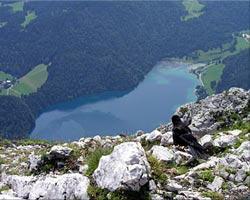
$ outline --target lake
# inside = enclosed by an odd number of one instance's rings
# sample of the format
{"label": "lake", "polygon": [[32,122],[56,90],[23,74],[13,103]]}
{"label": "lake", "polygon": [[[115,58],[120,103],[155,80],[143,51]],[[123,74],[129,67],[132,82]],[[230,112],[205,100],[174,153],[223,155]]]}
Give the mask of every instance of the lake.
{"label": "lake", "polygon": [[53,106],[48,110],[41,114],[36,121],[36,126],[31,135],[31,138],[51,140],[63,140],[65,141],[78,139],[84,137],[97,135],[115,135],[121,133],[134,133],[138,130],[143,130],[147,132],[151,131],[161,124],[169,122],[171,116],[175,111],[178,106],[197,99],[194,93],[195,86],[199,84],[199,80],[192,74],[188,72],[188,65],[182,63],[164,62],[160,62],[146,75],[144,80],[133,90],[129,92],[108,92],[93,96],[83,97],[64,103]]}

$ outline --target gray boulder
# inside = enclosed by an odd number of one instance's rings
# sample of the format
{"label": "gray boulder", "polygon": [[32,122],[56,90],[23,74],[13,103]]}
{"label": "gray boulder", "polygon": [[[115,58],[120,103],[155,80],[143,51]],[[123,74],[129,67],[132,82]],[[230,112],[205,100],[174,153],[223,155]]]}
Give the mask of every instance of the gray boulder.
{"label": "gray boulder", "polygon": [[98,186],[102,188],[105,188],[111,191],[114,191],[118,189],[124,189],[136,191],[140,190],[141,186],[145,185],[149,181],[150,173],[150,167],[146,157],[145,152],[140,143],[134,142],[126,142],[116,146],[111,154],[106,156],[102,156],[99,163],[98,168],[94,171],[93,177]]}

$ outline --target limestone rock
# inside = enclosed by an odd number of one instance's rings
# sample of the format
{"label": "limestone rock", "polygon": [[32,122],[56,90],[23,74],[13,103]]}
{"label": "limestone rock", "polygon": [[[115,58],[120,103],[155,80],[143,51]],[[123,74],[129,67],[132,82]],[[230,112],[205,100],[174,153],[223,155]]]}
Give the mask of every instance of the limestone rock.
{"label": "limestone rock", "polygon": [[29,195],[29,199],[67,199],[72,200],[76,199],[87,200],[89,199],[87,192],[87,187],[88,189],[89,182],[88,178],[82,175],[78,174],[63,174],[65,175],[57,176],[48,176],[40,178],[33,186],[30,191]]}
{"label": "limestone rock", "polygon": [[210,190],[215,191],[219,191],[221,189],[223,182],[224,184],[224,179],[218,176],[216,176],[211,184],[207,184],[209,185],[207,186]]}
{"label": "limestone rock", "polygon": [[57,160],[58,159],[64,159],[69,157],[71,152],[74,151],[71,148],[65,147],[58,145],[56,145],[52,147],[49,153],[49,156],[51,160],[53,159]]}
{"label": "limestone rock", "polygon": [[227,147],[231,145],[233,145],[237,138],[237,136],[231,135],[223,135],[219,137],[214,140],[214,146],[221,147]]}
{"label": "limestone rock", "polygon": [[30,191],[33,185],[36,180],[36,178],[31,176],[25,176],[12,175],[4,177],[4,182],[8,185],[9,185],[16,195],[17,197],[24,198],[28,198],[29,196]]}
{"label": "limestone rock", "polygon": [[175,192],[182,190],[183,187],[175,181],[173,180],[169,180],[166,186],[165,186],[168,191]]}
{"label": "limestone rock", "polygon": [[156,141],[160,141],[162,137],[162,133],[156,129],[157,130],[152,131],[148,136],[147,134],[146,141],[152,142]]}
{"label": "limestone rock", "polygon": [[30,171],[37,170],[38,166],[42,164],[42,162],[41,155],[36,155],[33,153],[29,155],[29,169]]}
{"label": "limestone rock", "polygon": [[171,144],[173,144],[173,135],[172,137],[173,133],[170,131],[168,132],[166,132],[166,133],[162,135],[161,142],[160,144],[163,146],[167,146]]}
{"label": "limestone rock", "polygon": [[208,134],[204,136],[200,139],[200,144],[203,146],[212,146],[213,144],[213,140],[211,135]]}
{"label": "limestone rock", "polygon": [[132,142],[126,142],[116,146],[111,154],[106,156],[102,156],[100,160],[98,168],[94,171],[93,177],[98,186],[102,188],[105,188],[111,191],[114,191],[118,189],[124,189],[136,191],[140,190],[141,186],[145,185],[149,181],[150,171],[150,167],[148,162],[143,148],[140,143]]}
{"label": "limestone rock", "polygon": [[174,154],[174,158],[175,156],[174,160],[176,163],[177,164],[184,164],[190,161],[193,157],[191,154],[185,152],[179,151],[175,151]]}
{"label": "limestone rock", "polygon": [[174,158],[174,154],[172,150],[166,147],[155,145],[151,148],[150,152],[154,157],[161,161],[168,162],[174,161],[173,160]]}

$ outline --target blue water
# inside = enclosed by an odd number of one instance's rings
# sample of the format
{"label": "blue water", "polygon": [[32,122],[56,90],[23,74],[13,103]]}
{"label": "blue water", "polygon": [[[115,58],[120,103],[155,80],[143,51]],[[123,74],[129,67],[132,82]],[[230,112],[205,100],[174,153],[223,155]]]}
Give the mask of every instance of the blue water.
{"label": "blue water", "polygon": [[196,100],[194,92],[195,87],[198,83],[197,79],[194,75],[189,73],[186,64],[162,62],[155,66],[152,70],[138,86],[133,90],[129,92],[107,92],[103,94],[88,97],[84,97],[51,107],[50,110],[45,111],[36,121],[36,126],[31,135],[32,138],[46,139],[51,140],[71,140],[78,139],[82,137],[97,135],[113,135],[121,133],[133,133],[138,130],[150,131],[162,124],[168,122],[171,116],[179,105]]}

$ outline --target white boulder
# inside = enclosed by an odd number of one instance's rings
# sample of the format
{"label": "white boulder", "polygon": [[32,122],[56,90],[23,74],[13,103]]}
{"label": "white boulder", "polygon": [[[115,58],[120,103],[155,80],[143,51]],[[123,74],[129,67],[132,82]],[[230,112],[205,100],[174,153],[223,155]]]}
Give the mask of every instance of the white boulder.
{"label": "white boulder", "polygon": [[29,197],[29,194],[31,189],[33,185],[36,180],[36,178],[32,176],[23,176],[12,175],[4,177],[4,183],[5,183],[10,186],[13,191],[16,195],[18,197],[23,198],[25,199]]}
{"label": "white boulder", "polygon": [[169,162],[173,161],[174,157],[174,152],[170,149],[166,147],[155,145],[150,149],[150,153],[156,158],[161,161],[168,162]]}
{"label": "white boulder", "polygon": [[57,176],[48,176],[40,178],[33,186],[30,191],[29,195],[29,199],[67,199],[72,200],[76,199],[87,200],[89,199],[87,192],[87,187],[88,189],[89,182],[88,178],[80,174],[63,174],[65,175]]}
{"label": "white boulder", "polygon": [[146,136],[146,141],[152,142],[156,141],[160,141],[162,137],[162,133],[156,129],[156,130],[153,131]]}
{"label": "white boulder", "polygon": [[34,152],[33,153],[29,155],[29,169],[30,171],[37,170],[38,166],[42,163],[41,155],[35,155]]}
{"label": "white boulder", "polygon": [[233,145],[236,140],[237,136],[233,135],[223,135],[219,137],[214,140],[214,146],[221,147],[227,147]]}
{"label": "white boulder", "polygon": [[212,146],[213,144],[213,140],[211,135],[208,134],[204,136],[200,139],[200,144],[203,146]]}
{"label": "white boulder", "polygon": [[162,135],[161,142],[160,144],[163,146],[167,146],[168,145],[173,144],[173,136],[171,135],[173,135],[172,131],[168,131],[170,132],[166,132],[166,133]]}
{"label": "white boulder", "polygon": [[58,145],[56,145],[52,147],[49,153],[50,160],[51,159],[59,159],[68,158],[73,150],[70,148]]}
{"label": "white boulder", "polygon": [[211,190],[216,192],[220,190],[222,186],[223,182],[224,184],[224,179],[218,176],[216,176],[211,184],[208,184],[207,188]]}
{"label": "white boulder", "polygon": [[98,186],[102,188],[105,188],[111,191],[114,191],[118,189],[127,189],[135,191],[139,191],[141,187],[146,184],[149,180],[150,172],[150,167],[146,157],[145,152],[140,143],[134,142],[126,142],[116,146],[111,154],[106,156],[102,156],[100,160],[98,168],[94,171],[93,177]]}

